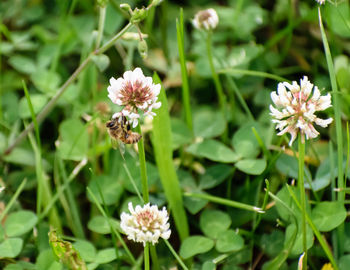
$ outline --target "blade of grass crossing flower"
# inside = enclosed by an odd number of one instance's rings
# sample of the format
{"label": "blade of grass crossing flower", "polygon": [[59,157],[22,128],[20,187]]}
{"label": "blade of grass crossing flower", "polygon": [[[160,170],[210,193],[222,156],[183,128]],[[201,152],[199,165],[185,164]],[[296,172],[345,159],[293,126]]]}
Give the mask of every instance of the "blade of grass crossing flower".
{"label": "blade of grass crossing flower", "polygon": [[182,100],[184,108],[185,114],[185,118],[187,126],[191,132],[193,132],[193,128],[191,108],[190,101],[190,93],[187,73],[186,60],[184,49],[184,31],[183,14],[183,10],[181,7],[180,12],[180,18],[176,20],[177,40],[179,54],[179,58],[181,67],[182,87]]}
{"label": "blade of grass crossing flower", "polygon": [[208,194],[198,193],[184,193],[184,196],[199,198],[208,200],[209,201],[224,205],[241,209],[245,210],[252,211],[260,213],[264,213],[264,212],[261,208],[254,206],[238,202],[227,199],[224,199],[220,197],[213,196]]}
{"label": "blade of grass crossing flower", "polygon": [[[329,246],[325,240],[325,239],[315,225],[312,220],[306,212],[305,216],[308,223],[313,231],[321,246],[329,260],[332,264],[334,268],[334,270],[339,270],[338,266],[337,265],[330,249]],[[286,185],[289,192],[295,203],[300,210],[302,210],[302,208],[298,200],[293,191],[290,187],[289,185]],[[302,268],[305,269],[307,268]]]}
{"label": "blade of grass crossing flower", "polygon": [[[320,7],[318,7],[319,22],[322,38],[330,78],[332,89],[333,105],[336,130],[338,165],[337,187],[341,189],[344,188],[343,159],[343,141],[342,134],[341,111],[341,106],[338,87],[337,86],[336,77],[333,62],[327,38],[325,32],[322,21],[322,17]],[[344,223],[338,227],[338,236],[339,252],[341,256],[344,252]],[[339,202],[344,203],[345,197],[345,193],[340,191],[337,198]]]}
{"label": "blade of grass crossing flower", "polygon": [[0,223],[1,223],[3,219],[7,214],[12,207],[19,196],[23,190],[27,182],[27,180],[25,177],[17,189],[14,195],[12,196],[10,200],[7,204],[5,208],[0,214]]}
{"label": "blade of grass crossing flower", "polygon": [[268,262],[266,267],[263,268],[266,270],[271,270],[280,269],[280,268],[287,259],[289,255],[289,254],[293,247],[297,236],[298,228],[298,224],[296,215],[294,211],[286,204],[276,196],[270,192],[268,192],[269,195],[274,201],[279,203],[290,213],[294,223],[296,227],[296,229],[292,235],[288,242],[286,242],[283,249],[274,259],[269,262]]}
{"label": "blade of grass crossing flower", "polygon": [[[189,230],[188,223],[183,203],[179,181],[175,170],[173,162],[172,139],[170,119],[166,94],[163,86],[159,95],[159,100],[163,105],[155,111],[157,115],[154,117],[153,124],[153,136],[152,141],[155,157],[163,188],[175,221],[176,226],[182,241],[189,235]],[[155,84],[161,82],[157,74],[154,74],[153,79]]]}
{"label": "blade of grass crossing flower", "polygon": [[[113,225],[111,228],[112,229],[111,232],[115,234],[115,235],[121,243],[126,252],[132,263],[133,264],[137,263],[134,257],[127,246],[120,234],[115,228]],[[93,200],[95,204],[103,216],[107,219],[108,217],[106,213],[98,201],[96,197],[89,188],[88,186],[87,189],[87,190],[89,194]]]}

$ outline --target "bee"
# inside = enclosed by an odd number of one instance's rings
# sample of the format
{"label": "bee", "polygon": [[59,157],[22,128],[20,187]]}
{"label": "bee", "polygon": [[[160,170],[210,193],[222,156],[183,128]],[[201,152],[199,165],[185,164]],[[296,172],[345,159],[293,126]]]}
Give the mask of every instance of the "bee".
{"label": "bee", "polygon": [[139,133],[133,132],[131,131],[130,126],[130,125],[127,121],[125,116],[121,116],[121,120],[119,124],[119,118],[115,118],[111,120],[106,123],[106,126],[111,137],[124,143],[125,144],[134,144],[138,142],[141,138],[142,137]]}

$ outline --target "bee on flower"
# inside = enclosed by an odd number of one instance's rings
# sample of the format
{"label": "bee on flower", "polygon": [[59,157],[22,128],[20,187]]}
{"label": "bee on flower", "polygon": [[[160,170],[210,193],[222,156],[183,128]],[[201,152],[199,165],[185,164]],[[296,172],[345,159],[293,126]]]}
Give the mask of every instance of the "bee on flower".
{"label": "bee on flower", "polygon": [[207,30],[207,31],[215,29],[217,27],[219,20],[219,18],[216,11],[214,9],[210,8],[211,9],[202,10],[198,12],[197,13],[192,21],[195,28],[200,29]]}
{"label": "bee on flower", "polygon": [[331,103],[331,96],[329,93],[325,96],[321,96],[319,89],[310,82],[305,75],[300,81],[300,85],[295,81],[291,84],[286,82],[280,83],[279,82],[277,91],[272,92],[271,95],[272,100],[276,107],[270,105],[270,114],[273,118],[272,122],[276,124],[276,129],[281,130],[277,135],[281,136],[286,133],[290,133],[291,137],[289,144],[291,146],[298,133],[300,133],[303,144],[306,139],[316,138],[320,133],[314,128],[314,123],[322,127],[327,127],[333,120],[332,118],[324,119],[318,118],[314,113],[318,111],[323,111],[332,106]]}
{"label": "bee on flower", "polygon": [[152,110],[157,109],[161,106],[161,102],[157,102],[161,87],[161,85],[153,83],[152,77],[145,77],[141,69],[136,67],[133,71],[126,71],[123,75],[123,77],[116,79],[113,76],[110,80],[110,84],[107,89],[109,94],[108,95],[112,102],[123,107],[122,111],[113,115],[114,118],[119,116],[126,117],[130,125],[134,128],[139,124],[140,113],[151,118],[156,115]]}
{"label": "bee on flower", "polygon": [[148,241],[153,244],[157,243],[160,237],[164,239],[169,239],[171,233],[170,226],[168,222],[169,217],[167,211],[165,207],[160,211],[156,205],[145,204],[142,208],[139,204],[134,209],[131,201],[128,206],[130,214],[123,212],[121,215],[121,219],[120,226],[121,228],[127,236],[128,239],[137,242],[143,243],[144,247]]}

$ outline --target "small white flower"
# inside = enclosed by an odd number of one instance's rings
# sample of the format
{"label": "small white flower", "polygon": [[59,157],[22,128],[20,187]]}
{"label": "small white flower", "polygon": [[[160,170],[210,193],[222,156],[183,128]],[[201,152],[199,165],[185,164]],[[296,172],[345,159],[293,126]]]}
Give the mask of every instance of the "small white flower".
{"label": "small white flower", "polygon": [[288,132],[291,134],[290,146],[296,138],[299,131],[302,136],[302,142],[304,143],[304,138],[306,135],[306,139],[316,138],[320,133],[314,128],[313,123],[314,123],[322,127],[327,127],[333,120],[332,118],[324,119],[318,118],[314,113],[318,111],[322,111],[332,106],[331,103],[331,97],[329,93],[325,96],[321,96],[319,89],[310,82],[305,75],[304,78],[300,80],[300,87],[294,80],[292,84],[286,82],[280,83],[279,82],[277,92],[271,92],[271,98],[277,109],[270,104],[270,115],[274,118],[272,121],[280,131],[277,135],[282,135]]}
{"label": "small white flower", "polygon": [[197,12],[197,13],[192,21],[194,26],[198,29],[211,30],[215,29],[217,27],[219,20],[219,18],[215,10],[211,8],[209,9],[204,10]]}
{"label": "small white flower", "polygon": [[327,0],[316,0],[317,3],[321,5],[325,4],[325,1]]}
{"label": "small white flower", "polygon": [[153,83],[152,77],[145,77],[141,69],[137,68],[132,71],[126,71],[121,78],[116,79],[112,77],[110,80],[110,85],[107,89],[109,94],[108,95],[112,102],[123,107],[121,115],[114,114],[115,118],[122,115],[127,117],[130,123],[135,127],[138,125],[138,118],[140,118],[139,110],[148,115],[152,109],[156,109],[160,107],[161,103],[157,101],[162,85]]}
{"label": "small white flower", "polygon": [[142,207],[138,205],[134,209],[131,202],[127,205],[131,214],[123,213],[121,215],[121,219],[120,226],[121,228],[127,236],[128,239],[133,241],[143,243],[144,247],[148,241],[153,244],[158,242],[159,237],[162,237],[164,239],[168,239],[171,233],[170,226],[168,222],[168,213],[165,207],[160,211],[156,205],[151,206],[149,203]]}

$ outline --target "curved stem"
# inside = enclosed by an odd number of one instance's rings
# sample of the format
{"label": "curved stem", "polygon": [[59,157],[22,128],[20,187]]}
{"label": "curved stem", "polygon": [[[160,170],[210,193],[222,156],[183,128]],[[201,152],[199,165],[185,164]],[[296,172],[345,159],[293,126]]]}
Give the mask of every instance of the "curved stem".
{"label": "curved stem", "polygon": [[303,269],[307,269],[307,248],[306,227],[306,209],[304,181],[304,163],[305,149],[305,145],[302,141],[302,134],[298,134],[298,153],[299,151],[298,162],[299,167],[298,170],[298,182],[300,193],[301,208],[302,216],[302,229],[303,249],[305,256],[304,254],[303,265]]}
{"label": "curved stem", "polygon": [[98,49],[100,46],[101,41],[103,36],[104,26],[106,14],[106,6],[103,6],[99,8],[99,19],[98,32],[96,40],[96,44],[95,48]]}

